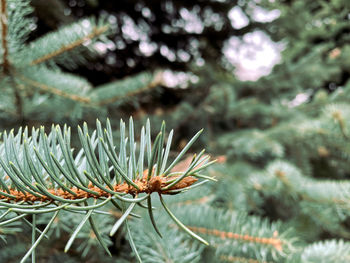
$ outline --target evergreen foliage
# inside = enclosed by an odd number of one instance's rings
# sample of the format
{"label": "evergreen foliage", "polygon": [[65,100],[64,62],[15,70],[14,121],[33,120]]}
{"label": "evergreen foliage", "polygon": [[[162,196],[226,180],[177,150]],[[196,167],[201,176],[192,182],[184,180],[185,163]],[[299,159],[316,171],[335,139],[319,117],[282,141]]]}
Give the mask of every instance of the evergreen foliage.
{"label": "evergreen foliage", "polygon": [[2,0],[1,5],[1,26],[2,30],[1,39],[1,58],[3,62],[1,66],[1,91],[2,97],[0,105],[0,117],[4,120],[8,120],[7,116],[12,115],[15,119],[44,120],[72,120],[81,119],[88,112],[104,111],[101,106],[107,104],[120,103],[127,98],[140,92],[157,86],[162,81],[160,73],[155,79],[152,73],[145,72],[122,81],[117,81],[98,87],[94,87],[86,80],[80,77],[64,71],[62,67],[70,69],[85,63],[88,56],[97,56],[95,44],[104,42],[109,29],[109,25],[104,18],[86,18],[47,34],[27,43],[28,37],[35,25],[34,21],[31,17],[32,9],[29,1],[9,0]]}
{"label": "evergreen foliage", "polygon": [[[54,126],[45,134],[44,128],[4,132],[0,144],[0,235],[8,244],[0,243],[0,261],[17,262],[30,257],[49,262],[136,262],[246,262],[250,263],[349,262],[350,231],[349,222],[350,97],[348,57],[349,5],[347,1],[240,1],[240,6],[245,10],[257,5],[268,10],[280,10],[280,17],[266,23],[250,23],[242,32],[255,28],[266,31],[274,40],[284,42],[283,60],[269,75],[254,82],[240,82],[220,66],[207,62],[206,67],[188,66],[199,78],[198,83],[179,94],[168,108],[161,108],[162,102],[147,101],[135,95],[162,82],[162,74],[141,73],[116,82],[94,87],[85,80],[64,71],[86,62],[94,49],[94,39],[105,36],[108,31],[97,33],[109,27],[104,19],[86,19],[27,44],[25,33],[31,23],[28,1],[7,1],[8,32],[14,36],[2,39],[2,96],[0,100],[4,120],[10,119],[10,112],[18,112],[15,93],[20,94],[22,112],[30,118],[42,111],[41,119],[53,116],[61,120],[65,113],[80,120],[83,110],[87,113],[121,109],[111,117],[125,114],[131,107],[135,121],[130,120],[128,132],[123,121],[118,129],[107,121],[105,130],[98,121],[96,131],[91,131],[84,123],[76,135],[66,126]],[[218,160],[216,165],[202,151],[197,155],[187,154],[196,139],[199,145],[205,145]],[[153,126],[161,127],[159,134],[152,134],[149,122],[142,126],[149,117]],[[163,120],[174,130],[166,134]],[[200,138],[198,130],[203,127],[205,131]],[[79,31],[87,23],[90,29]],[[73,115],[69,103],[75,108]],[[223,1],[223,6],[233,4]],[[155,98],[164,98],[158,93]]]}
{"label": "evergreen foliage", "polygon": [[[116,73],[119,78],[129,74],[161,67],[176,70],[186,71],[191,68],[193,64],[210,63],[217,63],[216,59],[222,56],[221,49],[225,43],[232,35],[241,36],[256,27],[262,27],[263,23],[257,21],[244,1],[210,1],[176,0],[145,1],[131,0],[121,0],[113,4],[107,1],[73,1],[63,0],[59,3],[69,11],[69,17],[62,16],[56,20],[62,23],[66,23],[67,18],[78,18],[82,16],[87,16],[108,10],[109,18],[113,23],[116,33],[109,36],[110,42],[115,47],[108,50],[108,55],[97,62],[104,70],[104,74],[113,77]],[[243,27],[231,27],[230,10],[236,6],[242,9],[250,23]],[[47,14],[41,14],[43,23],[53,30],[55,25],[48,24],[51,20]],[[34,5],[39,8],[44,5],[39,1],[34,1]],[[110,57],[115,58],[110,61]]]}
{"label": "evergreen foliage", "polygon": [[[65,253],[69,250],[78,235],[84,237],[95,236],[80,244],[79,249],[83,256],[87,254],[95,238],[109,255],[108,242],[104,236],[106,231],[105,224],[109,221],[99,220],[99,224],[95,223],[94,215],[101,214],[105,216],[114,214],[97,210],[109,203],[113,204],[114,208],[121,211],[120,217],[112,227],[109,233],[112,237],[124,221],[126,226],[131,246],[138,258],[140,257],[135,246],[127,220],[127,216],[137,216],[131,213],[136,205],[147,199],[147,206],[143,205],[148,211],[153,226],[157,233],[161,236],[154,218],[151,197],[151,193],[158,193],[163,207],[176,224],[186,232],[203,243],[208,244],[205,240],[196,234],[177,219],[169,209],[163,200],[162,196],[168,194],[172,195],[187,191],[211,179],[199,173],[210,164],[209,158],[201,158],[204,152],[194,156],[188,168],[181,172],[170,172],[202,132],[197,133],[172,162],[167,166],[168,156],[171,143],[172,131],[169,136],[169,140],[164,145],[165,135],[165,125],[164,123],[152,147],[150,125],[149,121],[141,131],[141,137],[139,146],[135,143],[133,122],[130,118],[129,127],[129,137],[125,138],[125,123],[121,121],[120,130],[121,135],[119,151],[117,155],[109,120],[104,130],[97,120],[97,130],[90,135],[86,124],[78,130],[82,147],[74,157],[70,146],[71,138],[71,129],[64,125],[63,132],[59,126],[52,127],[50,134],[44,134],[44,128],[32,131],[32,136],[28,138],[28,129],[21,130],[15,135],[13,131],[8,134],[4,133],[1,146],[0,171],[1,196],[0,207],[2,211],[1,234],[11,234],[18,231],[18,220],[32,214],[32,222],[24,221],[32,227],[32,245],[20,262],[24,262],[32,254],[32,261],[35,261],[35,250],[39,243],[46,235],[50,229],[55,232],[57,237],[60,233],[60,228],[67,231],[72,223],[78,224],[65,246]],[[48,220],[44,220],[45,228],[42,232],[37,227],[37,221],[40,215],[50,213]],[[74,220],[65,226],[68,213],[72,214],[76,213],[84,215],[78,220]],[[62,210],[66,212],[63,220],[57,217]],[[83,226],[89,221],[90,229],[84,230]],[[203,178],[204,182],[195,184],[197,180]],[[137,157],[135,149],[140,149]]]}

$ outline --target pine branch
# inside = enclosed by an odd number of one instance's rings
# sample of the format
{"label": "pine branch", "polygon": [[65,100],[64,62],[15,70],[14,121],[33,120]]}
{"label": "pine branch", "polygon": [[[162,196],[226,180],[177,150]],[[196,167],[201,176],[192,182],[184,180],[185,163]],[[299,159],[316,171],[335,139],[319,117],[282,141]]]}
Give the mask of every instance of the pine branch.
{"label": "pine branch", "polygon": [[[177,164],[201,132],[198,132],[172,163],[163,171],[157,168],[167,164],[167,157],[164,153],[165,140],[163,135],[166,131],[164,122],[152,147],[151,134],[149,121],[141,131],[141,139],[139,147],[140,155],[136,160],[136,144],[134,134],[133,122],[130,118],[129,125],[129,138],[125,138],[125,123],[121,120],[121,143],[117,154],[110,123],[104,129],[98,120],[96,129],[90,138],[87,125],[77,129],[82,147],[75,157],[70,146],[71,136],[70,128],[63,126],[63,132],[59,126],[53,126],[50,134],[45,134],[43,126],[40,130],[32,130],[32,137],[28,137],[28,129],[19,130],[18,134],[4,132],[3,140],[0,144],[0,210],[4,210],[11,215],[5,221],[0,218],[0,226],[9,224],[17,221],[29,214],[38,215],[55,213],[55,217],[62,210],[72,213],[85,213],[84,219],[80,223],[67,243],[66,250],[68,250],[83,227],[85,222],[89,221],[96,237],[107,252],[109,252],[95,225],[90,217],[102,207],[108,204],[112,204],[123,213],[110,231],[110,235],[114,235],[123,222],[131,215],[135,205],[149,198],[155,191],[159,196],[179,194],[201,184],[207,180],[197,183],[203,176],[197,174],[198,169],[206,167],[209,162],[208,157],[204,162],[200,160],[201,152],[186,170],[175,174],[169,171]],[[33,245],[25,256],[22,261],[32,253],[44,235],[56,221],[52,217],[44,232],[40,234],[37,240],[33,239]],[[163,203],[165,209],[178,225],[182,223],[174,217],[167,206]],[[144,170],[144,157],[148,160],[148,169]],[[166,147],[168,150],[172,141],[166,141]],[[158,231],[157,225],[153,224],[154,228]],[[199,236],[193,236],[204,242]]]}
{"label": "pine branch", "polygon": [[[325,180],[314,180],[303,175],[298,169],[288,162],[276,161],[269,164],[267,168],[267,175],[271,176],[281,182],[284,188],[288,190],[289,194],[298,196],[302,200],[317,203],[323,205],[332,205],[339,206],[339,208],[350,210],[349,205],[350,204],[347,198],[349,182],[345,181]],[[323,189],[328,189],[328,191],[324,191]],[[334,191],[330,191],[330,189],[334,189]]]}
{"label": "pine branch", "polygon": [[42,91],[46,92],[75,101],[86,104],[89,104],[91,100],[89,97],[80,96],[75,94],[71,94],[64,91],[56,88],[33,80],[18,73],[16,73],[18,78],[28,85],[32,86]]}
{"label": "pine branch", "polygon": [[234,212],[226,211],[204,205],[200,206],[197,205],[193,206],[178,206],[174,207],[175,212],[183,221],[191,231],[205,236],[210,242],[211,246],[216,248],[216,255],[234,256],[250,258],[264,261],[275,260],[280,260],[288,255],[295,250],[294,242],[294,238],[290,237],[288,231],[283,228],[279,223],[271,223],[259,217],[251,216],[241,212]]}
{"label": "pine branch", "polygon": [[233,239],[245,242],[248,242],[272,246],[275,249],[279,251],[283,251],[282,250],[283,241],[282,240],[278,238],[278,233],[276,230],[273,234],[273,237],[260,237],[252,236],[245,234],[246,235],[230,232],[222,231],[215,229],[210,229],[203,227],[188,226],[188,228],[197,233],[219,237],[222,239]]}
{"label": "pine branch", "polygon": [[251,182],[256,190],[263,193],[267,196],[273,196],[276,198],[284,197],[287,201],[288,207],[292,204],[297,205],[302,212],[304,216],[308,216],[310,220],[328,231],[341,237],[348,238],[350,234],[344,225],[344,218],[350,214],[349,189],[350,185],[348,181],[322,180],[316,180],[302,174],[300,170],[292,164],[284,161],[275,161],[266,166],[266,172],[262,174],[258,173],[251,177]]}
{"label": "pine branch", "polygon": [[74,49],[80,46],[86,42],[104,33],[108,30],[108,26],[104,26],[100,27],[94,27],[91,33],[90,33],[82,38],[78,39],[71,43],[65,45],[61,47],[57,50],[55,50],[50,53],[44,55],[30,62],[30,65],[36,65],[42,63],[55,57],[61,55],[61,54]]}
{"label": "pine branch", "polygon": [[[123,80],[112,83],[105,86],[99,87],[92,89],[90,93],[85,92],[86,96],[77,95],[76,93],[69,93],[63,90],[46,84],[32,79],[28,75],[34,76],[29,72],[26,76],[21,73],[16,71],[15,73],[17,78],[25,84],[36,88],[44,92],[50,93],[70,100],[75,101],[82,103],[87,106],[98,106],[98,107],[113,103],[119,100],[131,97],[146,90],[154,88],[162,83],[162,72],[159,72],[154,75],[149,73],[142,73],[136,76],[127,78]],[[110,98],[100,100],[101,96]],[[116,92],[119,95],[113,96]],[[52,74],[45,70],[43,74],[46,72]],[[76,87],[77,91],[79,90],[79,87]]]}
{"label": "pine branch", "polygon": [[300,253],[295,255],[291,259],[286,262],[288,263],[295,263],[304,262],[317,263],[340,262],[349,262],[350,258],[350,243],[343,240],[338,240],[332,239],[334,240],[327,240],[320,242],[314,243],[305,247]]}
{"label": "pine branch", "polygon": [[130,77],[100,86],[96,87],[91,93],[91,97],[94,98],[93,104],[100,106],[111,104],[124,99],[130,98],[136,95],[145,91],[150,90],[162,84],[163,82],[163,75],[161,71],[154,74],[146,73],[142,73],[135,76]]}
{"label": "pine branch", "polygon": [[53,196],[67,200],[75,200],[87,198],[93,198],[97,199],[114,197],[112,191],[119,194],[130,194],[133,196],[137,196],[142,193],[152,194],[153,193],[159,193],[163,195],[172,195],[174,190],[181,190],[194,184],[199,179],[192,177],[187,177],[183,179],[178,183],[166,191],[162,189],[169,184],[170,181],[178,178],[180,176],[174,176],[169,178],[158,176],[154,176],[148,182],[145,177],[138,180],[134,180],[133,183],[138,186],[138,190],[133,186],[126,183],[116,185],[111,189],[111,192],[107,192],[102,189],[90,184],[87,188],[89,192],[76,188],[68,188],[71,191],[59,189],[46,189],[50,195],[45,196],[36,191],[36,195],[29,193],[25,193],[12,189],[7,193],[11,196],[0,194],[0,199],[8,201],[21,202],[19,201],[32,202],[53,202],[57,199],[50,197]]}
{"label": "pine branch", "polygon": [[93,46],[94,41],[101,35],[105,35],[109,28],[109,25],[102,19],[97,19],[93,18],[85,18],[75,23],[63,27],[53,32],[47,34],[29,43],[26,48],[22,48],[19,52],[13,55],[15,56],[18,68],[24,69],[30,66],[54,66],[59,64],[67,68],[74,68],[79,64],[86,63],[86,57],[97,53]]}

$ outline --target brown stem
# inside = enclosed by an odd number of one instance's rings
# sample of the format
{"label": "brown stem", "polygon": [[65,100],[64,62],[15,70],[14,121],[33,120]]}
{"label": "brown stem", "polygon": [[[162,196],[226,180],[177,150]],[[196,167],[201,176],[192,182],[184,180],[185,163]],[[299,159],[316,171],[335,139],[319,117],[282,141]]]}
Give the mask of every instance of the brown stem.
{"label": "brown stem", "polygon": [[246,235],[230,232],[223,231],[215,229],[209,229],[202,227],[189,226],[188,228],[194,232],[200,233],[203,234],[215,236],[219,237],[223,239],[231,239],[240,240],[246,242],[257,243],[262,244],[269,245],[273,246],[276,250],[281,251],[283,250],[283,242],[282,240],[278,238],[278,232],[276,231],[274,232],[273,237],[268,237],[268,238],[252,236],[246,234]]}
{"label": "brown stem", "polygon": [[8,51],[7,38],[8,31],[7,18],[6,4],[6,0],[1,0],[1,16],[0,20],[1,22],[2,38],[3,58],[3,71],[6,75],[8,73],[9,65],[8,55],[9,55]]}
{"label": "brown stem", "polygon": [[[172,194],[169,190],[179,190],[187,187],[191,185],[197,181],[197,179],[190,176],[183,179],[171,188],[164,191],[160,189],[168,185],[168,181],[171,180],[176,179],[174,176],[169,178],[160,176],[154,176],[147,182],[146,177],[133,181],[138,187],[139,189],[125,183],[115,185],[113,189],[114,192],[130,194],[135,196],[141,193],[150,193],[157,192],[161,194]],[[85,198],[95,198],[110,197],[114,195],[90,184],[88,188],[93,191],[99,194],[93,194],[80,189],[74,188],[69,189],[75,193],[75,195],[61,189],[48,189],[47,191],[51,194],[65,199],[72,200],[80,199]],[[10,189],[10,194],[16,197],[14,198],[8,197],[0,195],[0,199],[10,201],[21,202],[19,201],[34,202],[41,202],[54,201],[51,197],[42,195],[39,197],[29,193],[24,194],[23,192],[14,189]]]}
{"label": "brown stem", "polygon": [[18,117],[23,120],[23,107],[22,98],[18,89],[15,85],[14,83],[14,87],[15,97],[15,102],[17,113]]}

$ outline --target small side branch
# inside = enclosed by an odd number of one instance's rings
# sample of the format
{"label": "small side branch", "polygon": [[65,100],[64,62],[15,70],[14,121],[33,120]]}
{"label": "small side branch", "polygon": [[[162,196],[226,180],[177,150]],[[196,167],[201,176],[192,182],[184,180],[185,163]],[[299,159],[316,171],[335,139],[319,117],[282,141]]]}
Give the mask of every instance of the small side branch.
{"label": "small side branch", "polygon": [[51,93],[55,95],[69,99],[75,101],[83,103],[90,103],[90,98],[77,95],[68,93],[59,89],[46,85],[30,79],[22,75],[18,75],[19,79],[20,79],[24,82],[43,91]]}
{"label": "small side branch", "polygon": [[284,186],[291,192],[296,193],[300,199],[305,201],[317,203],[324,204],[328,205],[333,204],[341,206],[344,206],[345,209],[349,209],[348,207],[349,203],[345,200],[334,198],[322,198],[318,197],[316,198],[307,194],[308,193],[303,193],[301,189],[299,188],[295,188],[288,179],[283,171],[277,170],[275,173],[276,178],[281,181]]}
{"label": "small side branch", "polygon": [[2,38],[3,58],[3,64],[2,62],[3,67],[3,71],[5,74],[7,73],[9,68],[9,64],[8,55],[9,55],[7,39],[8,29],[7,13],[6,6],[6,0],[1,0],[1,19],[0,19],[2,34]]}
{"label": "small side branch", "polygon": [[84,37],[84,38],[79,39],[67,45],[63,46],[57,50],[54,51],[50,53],[36,59],[31,62],[30,65],[36,65],[46,61],[63,53],[71,50],[81,45],[87,41],[92,39],[102,34],[108,30],[108,26],[104,26],[99,28],[94,28],[92,32]]}
{"label": "small side branch", "polygon": [[236,233],[223,231],[215,229],[208,229],[203,227],[199,227],[189,226],[191,227],[187,227],[194,232],[196,232],[202,234],[210,235],[219,237],[223,239],[232,239],[239,240],[245,242],[257,243],[266,245],[270,245],[274,247],[276,250],[281,251],[283,250],[283,242],[282,240],[278,238],[278,232],[276,231],[274,232],[273,237],[266,238],[262,237],[257,237],[248,235],[244,235]]}
{"label": "small side branch", "polygon": [[131,97],[143,92],[147,90],[150,90],[160,85],[162,85],[163,81],[163,71],[162,73],[161,71],[156,74],[151,82],[147,85],[142,88],[135,91],[132,91],[122,96],[116,96],[97,102],[97,106],[105,106],[105,105],[113,103],[121,99]]}
{"label": "small side branch", "polygon": [[345,139],[349,139],[349,137],[347,133],[345,124],[344,119],[341,113],[342,112],[336,111],[332,114],[334,119],[338,122],[339,126],[339,127],[344,138]]}

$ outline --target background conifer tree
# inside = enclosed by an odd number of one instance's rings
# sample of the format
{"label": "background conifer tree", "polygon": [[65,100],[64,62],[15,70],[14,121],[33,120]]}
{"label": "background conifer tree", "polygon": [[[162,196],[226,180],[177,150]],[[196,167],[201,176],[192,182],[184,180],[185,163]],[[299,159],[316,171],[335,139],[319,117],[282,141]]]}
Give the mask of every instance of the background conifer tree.
{"label": "background conifer tree", "polygon": [[[0,106],[0,116],[4,120],[12,119],[17,120],[48,120],[53,121],[82,119],[85,113],[103,110],[102,106],[118,102],[137,93],[154,87],[162,81],[159,73],[156,78],[152,74],[147,72],[121,80],[95,87],[82,77],[66,72],[62,67],[72,69],[86,62],[89,57],[97,55],[96,44],[103,43],[110,26],[103,17],[99,18],[92,17],[83,19],[44,35],[28,43],[28,37],[36,24],[31,15],[33,11],[29,1],[1,1],[1,26],[2,30],[1,39],[2,55],[1,74],[1,88],[2,98]],[[9,118],[10,114],[14,117]]]}
{"label": "background conifer tree", "polygon": [[[30,2],[2,0],[2,11],[8,19],[2,21],[2,77],[4,96],[0,97],[3,121],[12,121],[13,117],[7,111],[12,110],[18,118],[20,111],[24,120],[40,119],[44,121],[73,119],[91,121],[104,113],[112,118],[105,131],[98,121],[95,133],[84,125],[75,133],[65,126],[43,129],[4,132],[0,144],[0,209],[0,237],[7,241],[0,244],[0,262],[18,262],[25,255],[44,262],[138,262],[247,262],[251,263],[282,262],[347,262],[349,257],[349,175],[350,123],[348,57],[349,5],[347,1],[289,1],[187,2],[160,1],[156,3],[128,2],[124,14],[117,14],[114,7],[107,8],[103,1],[79,1],[70,3],[72,14],[60,17],[56,11],[40,11],[40,1],[33,1],[39,21],[39,35],[45,33],[42,25],[49,21],[44,13],[56,13],[55,19],[68,25],[40,38],[29,30],[32,26]],[[102,7],[104,15],[108,10],[121,26],[127,17],[135,19],[150,12],[155,14],[155,21],[146,17],[145,21],[152,25],[152,40],[170,38],[175,50],[190,39],[197,38],[210,45],[200,47],[206,66],[160,60],[158,55],[146,59],[134,50],[122,52],[122,61],[132,57],[138,66],[125,66],[118,77],[160,66],[191,71],[199,80],[185,89],[163,87],[144,93],[145,89],[165,84],[168,74],[141,73],[113,83],[93,85],[72,73],[86,74],[83,68],[109,56],[90,57],[99,45],[123,36],[113,30],[113,19],[109,16],[75,22],[80,15],[95,13]],[[240,81],[232,75],[232,67],[212,59],[221,54],[223,45],[233,32],[242,37],[253,30],[262,30],[275,41],[283,44],[282,60],[271,73],[255,82]],[[192,11],[202,18],[209,6],[214,13],[222,15],[225,21],[218,43],[211,42],[211,23],[200,33],[156,31],[166,24],[172,31],[171,20],[185,10]],[[236,5],[250,18],[248,24],[239,30],[230,27],[229,12]],[[272,11],[279,10],[280,16],[272,21],[256,22],[252,11],[257,7]],[[189,145],[195,147],[205,146],[217,161],[214,165],[204,153],[194,156],[185,152]],[[105,196],[80,200],[72,197],[78,187],[88,198],[99,188]],[[134,121],[130,120],[128,130],[123,122],[118,128],[119,116],[133,115]],[[108,199],[110,183],[120,198],[114,203]],[[146,183],[146,194],[141,194],[131,183]],[[186,179],[185,184],[167,189],[180,176]],[[161,127],[161,133],[152,133],[146,118],[155,127]],[[164,13],[155,11],[169,3],[174,6]],[[96,74],[110,81],[111,72]],[[164,173],[170,175],[163,183],[157,176]],[[50,192],[53,188],[66,191],[65,195]],[[162,120],[175,131],[166,132]],[[119,184],[123,182],[131,184],[126,191]],[[214,57],[204,55],[211,50],[215,50]],[[201,136],[197,133],[203,126],[206,130]],[[60,211],[56,218],[50,208]],[[137,46],[140,41],[131,41],[130,46]],[[33,245],[38,237],[42,238],[39,245]],[[200,183],[214,178],[218,182]],[[85,91],[79,83],[90,86]],[[162,199],[158,199],[155,192],[161,192]],[[89,99],[88,104],[76,98]],[[29,199],[45,201],[33,203]],[[173,149],[167,148],[172,140]],[[64,1],[54,7],[66,5]]]}

